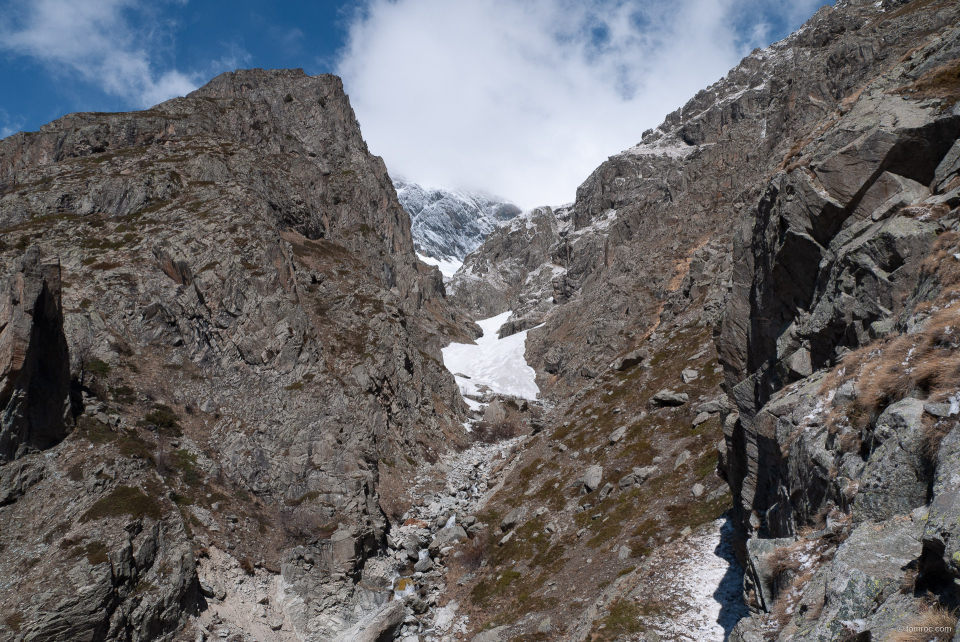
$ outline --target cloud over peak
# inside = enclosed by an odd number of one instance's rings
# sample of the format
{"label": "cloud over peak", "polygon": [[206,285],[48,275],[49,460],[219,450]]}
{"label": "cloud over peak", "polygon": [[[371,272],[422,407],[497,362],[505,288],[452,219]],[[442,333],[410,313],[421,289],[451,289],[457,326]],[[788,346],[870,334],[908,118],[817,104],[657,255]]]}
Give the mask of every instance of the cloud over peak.
{"label": "cloud over peak", "polygon": [[[661,123],[662,118],[702,88],[718,80],[756,44],[757,34],[769,30],[765,14],[783,15],[796,4],[770,0],[597,0],[590,2],[558,0],[369,0],[357,13],[338,66],[371,149],[384,157],[390,170],[426,184],[482,189],[509,197],[526,207],[569,202],[577,187],[602,160],[638,142],[643,130]],[[756,15],[744,25],[743,12],[752,10]]]}

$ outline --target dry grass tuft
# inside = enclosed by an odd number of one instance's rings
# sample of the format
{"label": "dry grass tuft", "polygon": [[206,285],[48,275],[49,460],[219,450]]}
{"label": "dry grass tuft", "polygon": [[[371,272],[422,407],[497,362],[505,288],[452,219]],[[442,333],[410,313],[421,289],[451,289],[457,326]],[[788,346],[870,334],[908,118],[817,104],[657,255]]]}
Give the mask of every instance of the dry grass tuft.
{"label": "dry grass tuft", "polygon": [[960,101],[960,59],[956,59],[938,67],[924,74],[909,86],[898,89],[893,92],[902,95],[906,95],[916,99],[937,98],[943,99],[948,107]]}
{"label": "dry grass tuft", "polygon": [[926,460],[932,464],[938,458],[941,442],[952,429],[955,424],[951,422],[942,421],[930,422],[925,421],[921,436],[921,453]]}
{"label": "dry grass tuft", "polygon": [[767,570],[775,577],[779,577],[788,571],[795,571],[800,569],[801,563],[796,555],[798,548],[796,544],[792,545],[777,547],[767,556],[766,561]]}
{"label": "dry grass tuft", "polygon": [[462,554],[457,558],[464,567],[470,569],[475,569],[479,568],[487,553],[489,546],[489,538],[486,531],[482,531],[472,538],[461,550]]}
{"label": "dry grass tuft", "polygon": [[840,436],[839,440],[840,452],[845,453],[858,452],[863,444],[858,433],[854,432],[848,432]]}
{"label": "dry grass tuft", "polygon": [[953,638],[958,618],[956,613],[938,605],[923,612],[892,633],[887,642],[950,642]]}
{"label": "dry grass tuft", "polygon": [[781,628],[786,626],[796,612],[802,597],[803,590],[813,577],[815,572],[811,569],[799,574],[794,578],[789,586],[779,594],[771,609],[770,613],[771,619],[777,623]]}

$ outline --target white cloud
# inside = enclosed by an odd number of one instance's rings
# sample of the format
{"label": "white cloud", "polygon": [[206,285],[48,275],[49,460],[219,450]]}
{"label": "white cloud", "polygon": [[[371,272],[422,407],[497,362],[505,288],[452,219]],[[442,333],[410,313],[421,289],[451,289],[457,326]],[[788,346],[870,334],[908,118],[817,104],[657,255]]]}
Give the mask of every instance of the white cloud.
{"label": "white cloud", "polygon": [[11,118],[8,112],[0,107],[0,139],[6,138],[22,130],[24,123],[24,118]]}
{"label": "white cloud", "polygon": [[16,7],[8,6],[0,20],[0,50],[34,58],[59,75],[78,74],[85,81],[95,83],[105,92],[144,107],[190,92],[197,87],[194,77],[174,69],[159,70],[156,59],[161,56],[167,32],[152,14],[136,23],[149,24],[149,28],[135,26],[132,19],[143,13],[150,14],[152,7],[141,0],[32,0]]}
{"label": "white cloud", "polygon": [[737,31],[733,10],[745,8],[731,0],[596,0],[590,3],[566,0],[369,0],[353,22],[338,67],[371,150],[382,156],[393,173],[431,185],[483,189],[506,196],[526,207],[572,201],[577,187],[602,160],[638,142],[644,130],[659,124],[667,113],[681,106],[700,89],[722,77],[754,45],[758,34]]}

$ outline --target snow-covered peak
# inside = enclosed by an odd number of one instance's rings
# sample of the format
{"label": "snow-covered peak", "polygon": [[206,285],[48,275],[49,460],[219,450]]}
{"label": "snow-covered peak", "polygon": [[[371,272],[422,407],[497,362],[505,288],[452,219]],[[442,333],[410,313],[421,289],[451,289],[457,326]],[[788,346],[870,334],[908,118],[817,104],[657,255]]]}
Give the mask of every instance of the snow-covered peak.
{"label": "snow-covered peak", "polygon": [[478,192],[427,188],[412,182],[398,179],[393,182],[401,204],[411,217],[411,230],[417,252],[421,259],[432,265],[438,265],[445,276],[449,277],[462,262],[465,256],[480,246],[486,236],[503,223],[516,217],[522,210],[505,199]]}

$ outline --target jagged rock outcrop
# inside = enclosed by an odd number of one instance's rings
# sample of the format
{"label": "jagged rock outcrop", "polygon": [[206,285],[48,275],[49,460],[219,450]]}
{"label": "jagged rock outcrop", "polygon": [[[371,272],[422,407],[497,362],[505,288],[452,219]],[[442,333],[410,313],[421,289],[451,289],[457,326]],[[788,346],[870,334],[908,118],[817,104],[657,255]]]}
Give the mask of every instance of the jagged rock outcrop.
{"label": "jagged rock outcrop", "polygon": [[[387,522],[379,503],[379,469],[385,460],[400,474],[462,439],[465,407],[438,350],[451,338],[467,339],[475,329],[445,301],[440,273],[417,260],[409,225],[381,159],[369,154],[339,79],[293,70],[224,73],[196,92],[139,113],[75,114],[0,142],[0,225],[4,233],[3,264],[11,267],[30,244],[61,260],[63,317],[61,341],[43,344],[58,354],[59,378],[73,373],[81,415],[72,436],[30,444],[46,450],[1,467],[0,549],[0,619],[6,635],[40,639],[170,640],[192,615],[191,627],[262,627],[277,639],[334,639],[386,600],[389,587],[369,591],[359,586],[366,560],[383,546]],[[118,576],[125,538],[138,520],[158,533],[156,546],[132,542],[134,557],[143,546],[170,552]],[[261,610],[244,577],[255,577],[284,599]],[[212,597],[198,598],[196,559],[201,559]],[[82,586],[96,587],[76,598],[58,598]],[[55,295],[55,283],[48,278],[44,297]],[[36,267],[36,250],[29,251],[25,265]],[[41,585],[50,597],[30,598]]]}
{"label": "jagged rock outcrop", "polygon": [[751,538],[779,538],[776,559],[795,559],[810,528],[828,552],[806,557],[800,573],[780,577],[768,596],[754,603],[763,616],[742,623],[731,639],[827,640],[882,639],[911,618],[919,622],[925,609],[918,597],[932,590],[943,609],[955,607],[950,541],[958,536],[953,508],[937,513],[937,506],[952,506],[953,492],[942,485],[954,465],[942,456],[959,428],[949,395],[955,394],[953,339],[942,334],[954,319],[955,266],[960,177],[954,163],[960,130],[958,70],[960,31],[939,21],[956,8],[914,2],[867,23],[868,27],[898,26],[905,35],[918,26],[931,27],[936,35],[919,42],[888,69],[870,81],[796,145],[744,219],[735,242],[733,281],[717,343],[734,409],[725,414],[721,467],[734,495],[734,516],[741,556],[751,567],[766,563]]}
{"label": "jagged rock outcrop", "polygon": [[[950,31],[865,88],[844,115],[800,152],[808,162],[773,178],[737,242],[737,269],[718,344],[746,440],[753,441],[761,434],[774,435],[760,425],[776,423],[789,402],[772,400],[783,387],[837,363],[845,353],[869,345],[903,326],[921,299],[934,293],[920,292],[922,266],[942,233],[956,225],[951,211],[960,201],[956,194],[938,192],[933,177],[960,135],[960,115],[938,100],[908,100],[894,92],[960,54],[958,33]],[[755,472],[744,477],[744,511],[764,513],[778,501],[768,494],[772,487],[757,480],[756,475],[771,468],[755,460],[780,449],[773,443],[741,465]],[[918,430],[918,419],[887,419],[871,417],[878,428],[893,420],[898,427],[887,429],[905,441],[909,430]],[[782,523],[773,532],[794,530]]]}
{"label": "jagged rock outcrop", "polygon": [[484,239],[501,224],[516,217],[522,211],[517,206],[501,198],[482,193],[459,190],[429,189],[415,183],[400,179],[393,180],[400,203],[411,217],[411,231],[418,254],[435,259],[450,262],[461,262],[482,243]]}
{"label": "jagged rock outcrop", "polygon": [[510,309],[514,312],[508,325],[500,333],[504,337],[534,326],[553,306],[555,296],[562,296],[564,268],[552,263],[552,256],[558,241],[570,227],[568,209],[544,207],[526,212],[492,232],[479,250],[467,257],[462,268],[447,284],[447,290],[453,301],[479,318],[491,317]]}
{"label": "jagged rock outcrop", "polygon": [[0,291],[0,437],[0,462],[17,458],[33,450],[43,450],[62,440],[68,432],[72,417],[70,398],[69,356],[63,329],[60,268],[59,263],[42,264],[38,248],[33,247],[17,259],[12,272]]}

